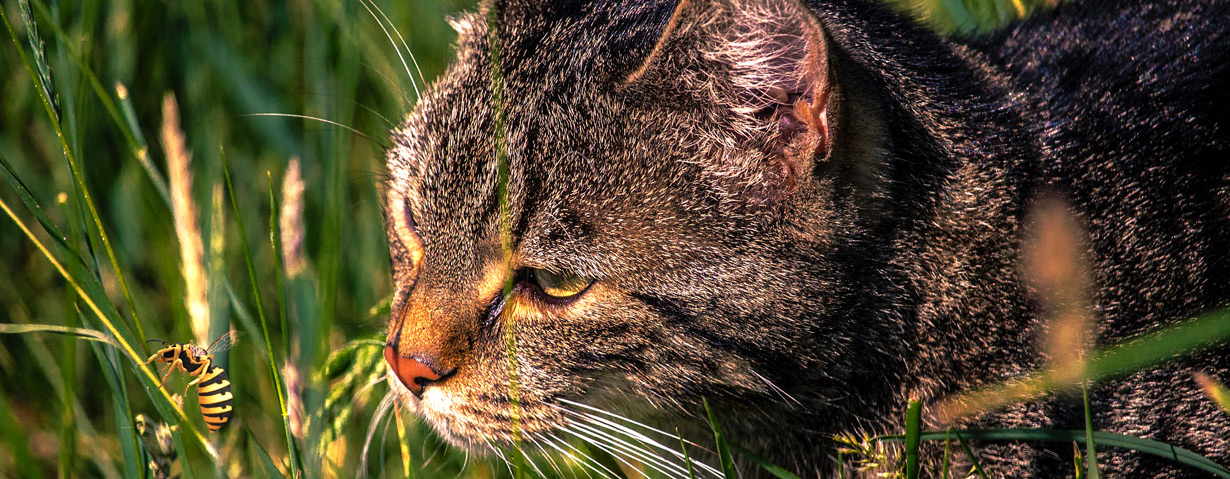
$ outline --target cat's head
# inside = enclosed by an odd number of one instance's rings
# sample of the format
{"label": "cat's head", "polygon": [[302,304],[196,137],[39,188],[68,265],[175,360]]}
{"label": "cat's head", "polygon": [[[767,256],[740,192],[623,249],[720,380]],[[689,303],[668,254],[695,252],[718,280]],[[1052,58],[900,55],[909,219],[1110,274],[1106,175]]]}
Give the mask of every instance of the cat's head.
{"label": "cat's head", "polygon": [[[397,286],[385,355],[394,370],[389,379],[408,405],[454,443],[472,447],[509,441],[517,433],[531,436],[578,430],[590,406],[643,417],[694,411],[702,396],[723,404],[780,402],[815,378],[848,378],[857,359],[844,325],[819,319],[834,315],[841,289],[830,262],[855,227],[833,163],[841,148],[836,130],[838,97],[824,31],[810,10],[794,0],[684,0],[679,6],[502,2],[499,46],[503,134],[497,134],[490,31],[482,15],[465,16],[453,22],[460,33],[457,62],[436,82],[395,135],[388,156],[387,224]],[[829,386],[816,382],[805,388],[822,397]]]}

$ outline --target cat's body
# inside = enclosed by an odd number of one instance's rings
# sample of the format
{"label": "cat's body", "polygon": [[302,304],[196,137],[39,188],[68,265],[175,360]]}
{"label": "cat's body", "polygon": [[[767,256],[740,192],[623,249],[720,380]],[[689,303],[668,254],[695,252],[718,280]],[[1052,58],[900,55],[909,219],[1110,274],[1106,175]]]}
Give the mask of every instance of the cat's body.
{"label": "cat's body", "polygon": [[[475,447],[512,438],[513,415],[521,432],[532,437],[595,429],[580,403],[691,431],[703,439],[700,397],[708,397],[733,440],[805,475],[832,473],[836,432],[898,432],[908,396],[926,401],[1047,366],[1039,345],[1045,318],[1017,268],[1027,215],[1034,200],[1046,190],[1064,196],[1087,229],[1099,343],[1112,343],[1230,302],[1230,94],[1225,94],[1230,67],[1229,6],[1217,1],[1078,2],[992,37],[968,42],[945,41],[864,0],[816,0],[806,8],[787,0],[685,0],[684,4],[501,2],[500,41],[509,177],[506,222],[501,209],[487,30],[480,16],[459,19],[458,60],[396,134],[390,156],[389,224],[398,288],[390,334],[390,362],[420,396],[406,401],[454,443]],[[1097,429],[1153,437],[1230,463],[1230,420],[1199,392],[1189,376],[1196,369],[1230,380],[1230,360],[1225,347],[1093,389],[1094,424]],[[1072,472],[1070,445],[984,445],[983,462],[1008,477],[1051,477]],[[1081,428],[1080,403],[1065,395],[983,414],[966,426]],[[1188,471],[1140,455],[1106,451],[1101,464],[1116,477],[1171,477]],[[594,281],[564,297],[544,293],[542,269]],[[501,294],[511,276],[512,295]]]}

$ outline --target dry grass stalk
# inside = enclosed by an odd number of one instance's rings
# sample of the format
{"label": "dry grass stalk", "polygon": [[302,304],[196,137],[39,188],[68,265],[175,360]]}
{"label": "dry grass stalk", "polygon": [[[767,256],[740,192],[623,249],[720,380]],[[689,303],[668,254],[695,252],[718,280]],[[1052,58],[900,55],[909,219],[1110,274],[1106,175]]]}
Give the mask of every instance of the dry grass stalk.
{"label": "dry grass stalk", "polygon": [[1057,390],[1064,390],[1080,386],[1086,377],[1087,353],[1094,343],[1095,327],[1091,295],[1092,277],[1084,253],[1087,246],[1086,236],[1066,202],[1048,195],[1036,203],[1024,243],[1021,266],[1026,283],[1032,288],[1047,319],[1045,331],[1041,339],[1049,364],[1046,369],[1013,381],[953,396],[942,401],[934,412],[935,419],[941,424],[950,424],[962,418],[972,416],[1010,404],[1034,399]]}
{"label": "dry grass stalk", "polygon": [[164,98],[162,107],[163,121],[160,133],[161,142],[166,156],[175,230],[180,243],[182,272],[185,282],[185,306],[189,314],[194,335],[198,344],[209,344],[210,312],[207,299],[207,279],[203,261],[203,242],[192,192],[191,159],[186,147],[184,136],[179,127],[179,114],[173,94],[168,93]]}
{"label": "dry grass stalk", "polygon": [[1086,351],[1092,346],[1094,324],[1090,298],[1091,275],[1084,257],[1086,247],[1085,234],[1070,212],[1067,204],[1055,198],[1044,198],[1036,207],[1031,235],[1026,245],[1023,266],[1027,281],[1036,291],[1039,302],[1048,318],[1048,329],[1043,337],[1043,351],[1049,356],[1053,377],[1063,386],[1077,386],[1084,377]]}
{"label": "dry grass stalk", "polygon": [[292,434],[297,440],[305,440],[306,422],[306,416],[302,398],[303,384],[299,375],[298,370],[290,363],[288,362],[283,365],[282,372],[286,385],[287,393],[287,410],[289,426]]}
{"label": "dry grass stalk", "polygon": [[1226,413],[1230,414],[1230,390],[1207,374],[1202,372],[1199,372],[1194,375],[1194,379],[1208,397],[1221,407]]}
{"label": "dry grass stalk", "polygon": [[284,267],[288,278],[294,278],[304,271],[306,264],[302,248],[304,235],[303,218],[303,202],[304,184],[301,174],[298,158],[292,158],[284,175],[282,189],[282,206],[279,218],[279,225],[281,237],[281,246]]}

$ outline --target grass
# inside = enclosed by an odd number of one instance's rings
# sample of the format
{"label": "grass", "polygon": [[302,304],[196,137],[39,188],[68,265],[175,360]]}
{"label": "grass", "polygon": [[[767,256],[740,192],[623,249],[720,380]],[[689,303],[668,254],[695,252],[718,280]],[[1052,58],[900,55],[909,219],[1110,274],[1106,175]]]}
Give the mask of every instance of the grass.
{"label": "grass", "polygon": [[[475,8],[472,0],[430,2],[240,1],[197,2],[24,0],[4,3],[0,119],[0,253],[10,272],[1,276],[0,369],[0,477],[350,477],[468,477],[729,475],[740,457],[782,478],[795,476],[722,437],[718,417],[710,416],[716,444],[681,444],[661,457],[640,453],[637,437],[617,445],[623,456],[588,443],[524,443],[524,450],[506,451],[507,461],[474,458],[448,447],[423,424],[383,404],[382,330],[391,288],[379,197],[384,139],[430,79],[443,72],[454,35],[445,22],[446,14]],[[174,373],[164,389],[154,368],[145,366],[148,339],[200,344],[233,328],[244,332],[240,344],[215,359],[229,371],[236,397],[233,421],[219,434],[206,433],[193,394],[178,396],[189,379]],[[940,31],[973,33],[1047,6],[1045,0],[890,0]],[[1087,364],[1092,377],[1109,377],[1146,366],[1207,339],[1208,328],[1230,323],[1216,317],[1158,334],[1154,340],[1092,352]],[[1097,445],[1165,451],[1165,446],[1090,430],[1039,437],[1031,431],[920,431],[913,408],[906,458],[917,464],[916,443],[954,438],[973,456],[966,439],[1066,440],[1085,444],[1091,466]],[[844,458],[877,456],[894,437],[850,439]],[[692,466],[689,451],[720,450],[720,469]],[[1224,386],[1204,377],[1206,391],[1230,410]],[[991,402],[1022,398],[991,389],[969,392]],[[1043,391],[1056,385],[1044,370],[1032,378]],[[181,156],[190,175],[179,175],[167,158]],[[170,93],[179,115],[168,115],[163,98]],[[201,242],[183,256],[185,238]],[[901,466],[912,478],[918,467]]]}

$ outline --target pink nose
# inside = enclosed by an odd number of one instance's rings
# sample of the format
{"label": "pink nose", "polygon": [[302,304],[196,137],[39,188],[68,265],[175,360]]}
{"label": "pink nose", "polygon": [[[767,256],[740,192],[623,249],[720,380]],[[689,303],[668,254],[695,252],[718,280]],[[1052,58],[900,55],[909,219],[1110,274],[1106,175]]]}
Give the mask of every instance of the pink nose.
{"label": "pink nose", "polygon": [[442,375],[438,374],[430,367],[417,359],[403,357],[398,354],[392,345],[386,345],[384,353],[385,359],[399,380],[416,396],[421,397],[426,384],[442,379]]}

